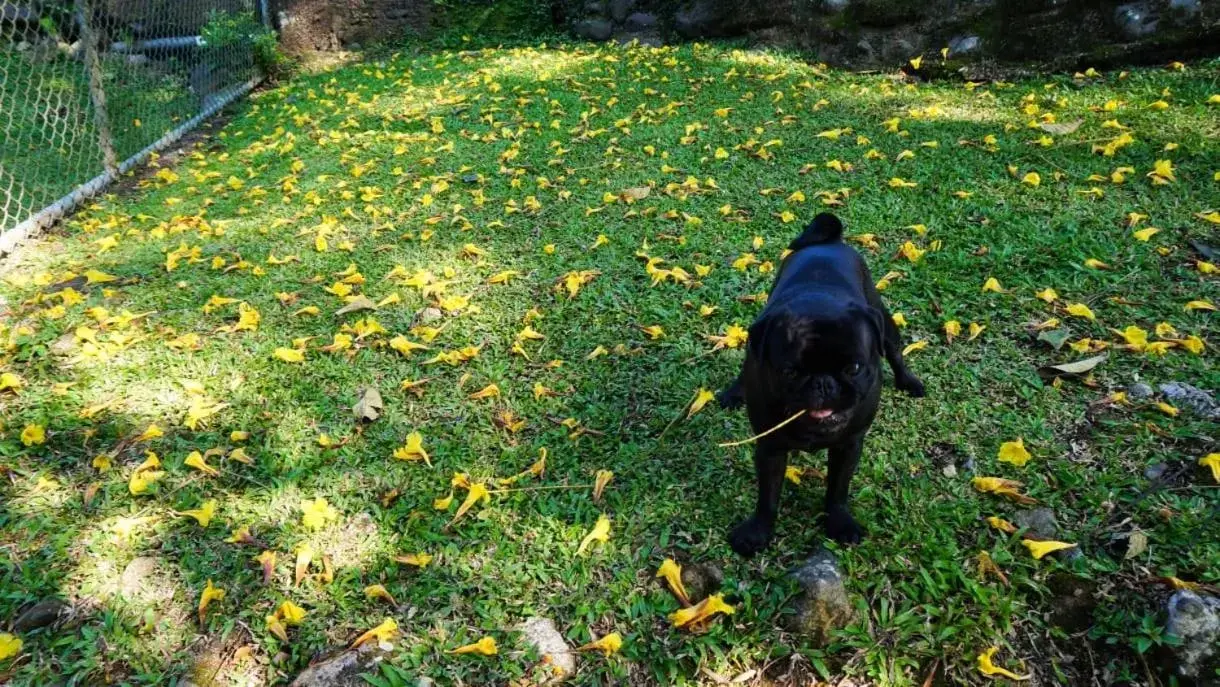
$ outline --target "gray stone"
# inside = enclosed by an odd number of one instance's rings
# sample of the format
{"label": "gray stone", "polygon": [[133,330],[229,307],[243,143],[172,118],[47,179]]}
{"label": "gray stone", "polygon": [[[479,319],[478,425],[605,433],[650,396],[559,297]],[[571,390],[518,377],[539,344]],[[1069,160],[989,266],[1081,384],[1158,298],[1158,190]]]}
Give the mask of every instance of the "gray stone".
{"label": "gray stone", "polygon": [[822,0],[822,9],[827,12],[836,13],[846,10],[850,4],[850,0]]}
{"label": "gray stone", "polygon": [[436,321],[442,318],[443,314],[440,309],[433,307],[428,307],[419,311],[416,315],[415,319],[418,324],[428,324]]}
{"label": "gray stone", "polygon": [[620,23],[624,22],[635,5],[635,0],[609,0],[608,6],[610,18],[614,21]]}
{"label": "gray stone", "polygon": [[125,599],[132,602],[153,604],[172,599],[174,594],[174,581],[173,576],[160,559],[153,557],[137,557],[128,564],[120,576],[118,590],[119,594]]}
{"label": "gray stone", "polygon": [[72,614],[72,607],[60,599],[54,598],[48,598],[37,603],[20,614],[13,623],[12,630],[19,634],[28,632],[53,625],[66,618]]}
{"label": "gray stone", "polygon": [[949,55],[953,57],[958,57],[970,54],[978,51],[982,45],[982,40],[977,36],[972,35],[970,36],[956,36],[949,41]]}
{"label": "gray stone", "polygon": [[555,680],[561,680],[575,673],[575,656],[563,637],[558,631],[551,619],[542,617],[532,617],[525,620],[518,629],[522,634],[522,638],[529,646],[533,647]]}
{"label": "gray stone", "polygon": [[591,40],[600,41],[605,41],[609,39],[613,32],[613,25],[609,20],[603,19],[588,19],[576,22],[573,26],[573,31],[577,36]]}
{"label": "gray stone", "polygon": [[1175,593],[1167,602],[1167,612],[1168,618],[1165,629],[1167,635],[1172,635],[1180,640],[1179,644],[1170,648],[1173,658],[1172,672],[1180,677],[1191,679],[1211,676],[1220,664],[1220,598],[1203,596],[1189,590],[1182,590]]}
{"label": "gray stone", "polygon": [[827,550],[823,549],[814,553],[798,568],[788,573],[801,586],[801,593],[796,596],[792,606],[793,614],[789,623],[789,630],[805,635],[817,646],[824,646],[829,643],[833,632],[843,627],[851,620],[853,613],[847,594],[843,578],[833,554]]}
{"label": "gray stone", "polygon": [[648,13],[640,12],[636,12],[629,15],[625,21],[625,27],[630,31],[641,31],[654,28],[657,24],[657,19],[655,15]]}
{"label": "gray stone", "polygon": [[1144,471],[1144,475],[1147,480],[1154,481],[1160,479],[1165,473],[1168,467],[1167,463],[1161,462],[1146,467]]}
{"label": "gray stone", "polygon": [[675,14],[673,26],[675,31],[684,38],[691,39],[718,35],[717,27],[720,23],[716,8],[711,0],[696,0],[683,7]]}
{"label": "gray stone", "polygon": [[1045,540],[1054,539],[1058,534],[1058,526],[1053,509],[1043,507],[1018,511],[1013,518],[1014,524],[1019,528],[1024,529],[1026,534],[1033,538]]}
{"label": "gray stone", "polygon": [[367,687],[368,683],[360,675],[373,669],[376,664],[388,656],[389,652],[383,650],[374,642],[369,642],[356,649],[343,651],[336,655],[311,665],[294,679],[289,687]]}
{"label": "gray stone", "polygon": [[711,563],[689,563],[682,566],[681,579],[684,587],[693,602],[697,602],[719,591],[723,583],[723,573],[717,566]]}
{"label": "gray stone", "polygon": [[1114,22],[1121,32],[1129,39],[1138,39],[1146,37],[1156,32],[1159,22],[1159,17],[1150,4],[1146,2],[1136,2],[1119,5],[1114,12]]}
{"label": "gray stone", "polygon": [[606,9],[605,0],[587,0],[584,5],[583,11],[584,15],[591,17],[604,17],[606,13]]}
{"label": "gray stone", "polygon": [[1184,409],[1202,418],[1212,420],[1220,420],[1220,404],[1212,397],[1211,393],[1188,384],[1177,382],[1171,382],[1159,385],[1159,389],[1169,403],[1180,409]]}
{"label": "gray stone", "polygon": [[1126,390],[1128,399],[1132,401],[1142,401],[1148,399],[1153,395],[1154,391],[1152,387],[1145,383],[1139,382],[1128,386]]}

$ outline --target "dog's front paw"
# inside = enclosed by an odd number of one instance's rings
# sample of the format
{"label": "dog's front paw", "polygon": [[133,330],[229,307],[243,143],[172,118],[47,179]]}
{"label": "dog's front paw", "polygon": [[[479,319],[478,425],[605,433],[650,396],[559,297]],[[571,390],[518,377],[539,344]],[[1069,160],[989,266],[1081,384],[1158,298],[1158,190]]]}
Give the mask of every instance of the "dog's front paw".
{"label": "dog's front paw", "polygon": [[716,397],[720,407],[726,410],[734,410],[740,408],[744,403],[744,394],[739,383],[734,382],[731,386],[719,392]]}
{"label": "dog's front paw", "polygon": [[912,397],[921,398],[926,394],[924,385],[918,378],[910,374],[906,374],[895,379],[895,385],[897,389],[905,392]]}
{"label": "dog's front paw", "polygon": [[834,507],[826,512],[826,527],[827,535],[833,540],[841,544],[858,544],[864,536],[864,531],[856,522],[846,507]]}
{"label": "dog's front paw", "polygon": [[731,548],[738,554],[744,557],[749,558],[766,548],[769,544],[773,535],[773,525],[753,516],[752,516],[737,525],[730,533],[728,539]]}

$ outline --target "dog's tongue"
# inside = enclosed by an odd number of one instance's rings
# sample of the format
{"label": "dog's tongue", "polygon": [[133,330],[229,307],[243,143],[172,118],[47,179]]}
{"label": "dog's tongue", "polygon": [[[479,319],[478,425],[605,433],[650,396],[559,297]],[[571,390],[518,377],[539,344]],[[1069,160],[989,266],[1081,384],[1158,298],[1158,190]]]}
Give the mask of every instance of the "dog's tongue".
{"label": "dog's tongue", "polygon": [[825,419],[832,415],[833,411],[834,410],[826,408],[828,409],[822,409],[810,410],[809,413],[810,416],[816,419]]}

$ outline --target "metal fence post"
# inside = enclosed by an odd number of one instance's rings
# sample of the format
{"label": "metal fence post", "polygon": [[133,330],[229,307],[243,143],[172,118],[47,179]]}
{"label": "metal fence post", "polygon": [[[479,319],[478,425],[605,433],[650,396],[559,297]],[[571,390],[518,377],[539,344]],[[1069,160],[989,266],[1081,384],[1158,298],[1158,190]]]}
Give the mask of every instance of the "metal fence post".
{"label": "metal fence post", "polygon": [[114,146],[106,102],[106,97],[98,49],[97,36],[93,29],[91,11],[87,0],[76,0],[76,11],[79,19],[85,51],[85,61],[88,74],[89,92],[94,111],[95,124],[98,134],[98,144],[103,156],[103,165],[106,172],[117,175],[118,171],[118,161]]}

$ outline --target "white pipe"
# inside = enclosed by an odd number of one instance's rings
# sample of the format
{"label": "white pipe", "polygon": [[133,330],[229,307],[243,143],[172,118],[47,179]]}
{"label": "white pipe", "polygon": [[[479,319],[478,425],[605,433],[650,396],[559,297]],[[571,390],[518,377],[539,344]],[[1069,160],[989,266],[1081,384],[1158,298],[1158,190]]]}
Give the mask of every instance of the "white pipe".
{"label": "white pipe", "polygon": [[202,47],[206,45],[202,36],[197,36],[172,37],[160,38],[137,41],[132,43],[122,42],[116,42],[111,45],[111,51],[118,53],[140,53],[148,50],[192,48]]}
{"label": "white pipe", "polygon": [[116,180],[120,174],[124,174],[143,162],[153,153],[167,148],[203,121],[248,92],[262,80],[260,74],[246,82],[230,88],[215,102],[204,109],[195,116],[134,155],[119,164],[117,174],[107,173],[100,174],[26,220],[0,235],[0,255],[8,255],[20,243],[72,212],[79,204],[97,194]]}

